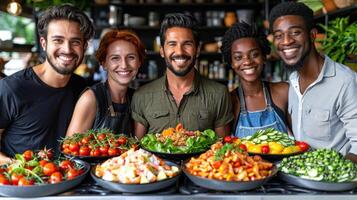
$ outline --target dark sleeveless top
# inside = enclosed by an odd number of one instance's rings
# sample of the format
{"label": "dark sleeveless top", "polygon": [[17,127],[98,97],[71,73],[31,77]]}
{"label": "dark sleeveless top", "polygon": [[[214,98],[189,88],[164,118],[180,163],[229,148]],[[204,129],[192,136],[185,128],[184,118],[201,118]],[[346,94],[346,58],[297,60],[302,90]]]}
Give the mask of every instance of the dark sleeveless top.
{"label": "dark sleeveless top", "polygon": [[130,105],[133,94],[135,90],[131,88],[128,88],[127,93],[127,102],[123,104],[119,104],[112,102],[112,100],[108,88],[108,82],[98,83],[90,88],[94,93],[96,97],[97,112],[95,118],[92,129],[107,128],[112,130],[118,134],[125,134],[129,136],[133,135],[133,121],[131,117],[131,112]]}

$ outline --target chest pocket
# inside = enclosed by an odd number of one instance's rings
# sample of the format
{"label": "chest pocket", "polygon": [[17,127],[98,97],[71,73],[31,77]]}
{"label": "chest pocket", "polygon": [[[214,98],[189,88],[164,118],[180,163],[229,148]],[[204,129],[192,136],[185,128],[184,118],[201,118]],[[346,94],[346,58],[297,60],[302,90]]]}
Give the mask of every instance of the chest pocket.
{"label": "chest pocket", "polygon": [[149,115],[148,122],[152,128],[153,127],[155,130],[153,131],[162,131],[165,127],[169,126],[170,122],[170,118],[169,111],[167,110],[158,110],[156,111],[155,111]]}
{"label": "chest pocket", "polygon": [[198,114],[196,119],[198,123],[198,130],[202,130],[202,131],[209,128],[213,129],[214,128],[213,119],[212,121],[212,116],[210,116],[210,114],[208,110],[199,110]]}
{"label": "chest pocket", "polygon": [[313,138],[321,140],[328,141],[329,140],[331,136],[330,119],[330,112],[329,110],[319,109],[310,109],[305,111],[305,117],[304,124],[302,124],[305,134]]}

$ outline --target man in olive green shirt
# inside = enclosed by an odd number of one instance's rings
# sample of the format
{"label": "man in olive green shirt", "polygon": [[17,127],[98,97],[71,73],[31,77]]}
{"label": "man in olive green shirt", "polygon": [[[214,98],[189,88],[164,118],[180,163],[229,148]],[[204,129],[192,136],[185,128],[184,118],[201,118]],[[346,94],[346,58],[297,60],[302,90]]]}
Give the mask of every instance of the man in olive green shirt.
{"label": "man in olive green shirt", "polygon": [[199,41],[196,29],[197,26],[195,20],[191,15],[176,13],[166,15],[162,23],[160,33],[161,44],[160,53],[165,60],[167,69],[165,75],[161,78],[138,89],[133,96],[132,105],[132,116],[135,121],[135,134],[139,139],[147,133],[157,133],[169,127],[175,127],[178,123],[182,123],[187,130],[198,130],[213,129],[220,136],[224,136],[228,129],[228,124],[233,120],[232,107],[228,92],[225,86],[200,76],[194,67],[196,58],[199,54]]}

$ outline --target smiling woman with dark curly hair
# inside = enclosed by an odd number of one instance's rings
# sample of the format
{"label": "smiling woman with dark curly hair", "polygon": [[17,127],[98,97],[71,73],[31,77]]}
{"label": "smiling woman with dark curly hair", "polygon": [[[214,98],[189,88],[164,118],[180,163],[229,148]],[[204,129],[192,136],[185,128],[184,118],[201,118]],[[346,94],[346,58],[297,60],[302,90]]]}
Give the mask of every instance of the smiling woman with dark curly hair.
{"label": "smiling woman with dark curly hair", "polygon": [[277,83],[270,83],[262,81],[261,76],[267,56],[270,52],[269,42],[267,41],[266,36],[263,32],[258,30],[255,25],[250,25],[244,22],[234,24],[224,35],[221,48],[225,61],[230,64],[235,73],[240,77],[240,86],[235,90],[231,92],[233,107],[233,111],[235,116],[234,131],[234,136],[243,137],[252,135],[257,131],[261,129],[273,128],[285,133],[288,131],[287,120],[288,84],[283,82]]}

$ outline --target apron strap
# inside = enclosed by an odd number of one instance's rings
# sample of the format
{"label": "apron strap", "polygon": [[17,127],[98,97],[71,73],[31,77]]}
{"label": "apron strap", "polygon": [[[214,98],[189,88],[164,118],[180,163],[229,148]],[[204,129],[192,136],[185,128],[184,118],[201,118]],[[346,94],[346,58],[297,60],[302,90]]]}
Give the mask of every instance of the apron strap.
{"label": "apron strap", "polygon": [[237,91],[240,103],[240,113],[244,114],[245,116],[247,113],[246,104],[244,96],[244,94],[241,84],[239,84],[239,88],[238,86]]}
{"label": "apron strap", "polygon": [[115,113],[111,97],[109,90],[108,83],[108,81],[104,82],[106,83],[102,83],[105,84],[105,88],[107,99],[108,109],[110,113],[111,118],[112,117],[115,117],[116,115],[116,113]]}
{"label": "apron strap", "polygon": [[[270,111],[274,110],[272,108],[272,102],[270,93],[268,89],[268,86],[265,85],[265,82],[266,81],[262,81],[264,94],[267,106],[267,109]],[[268,83],[266,83],[266,84],[270,84]]]}

